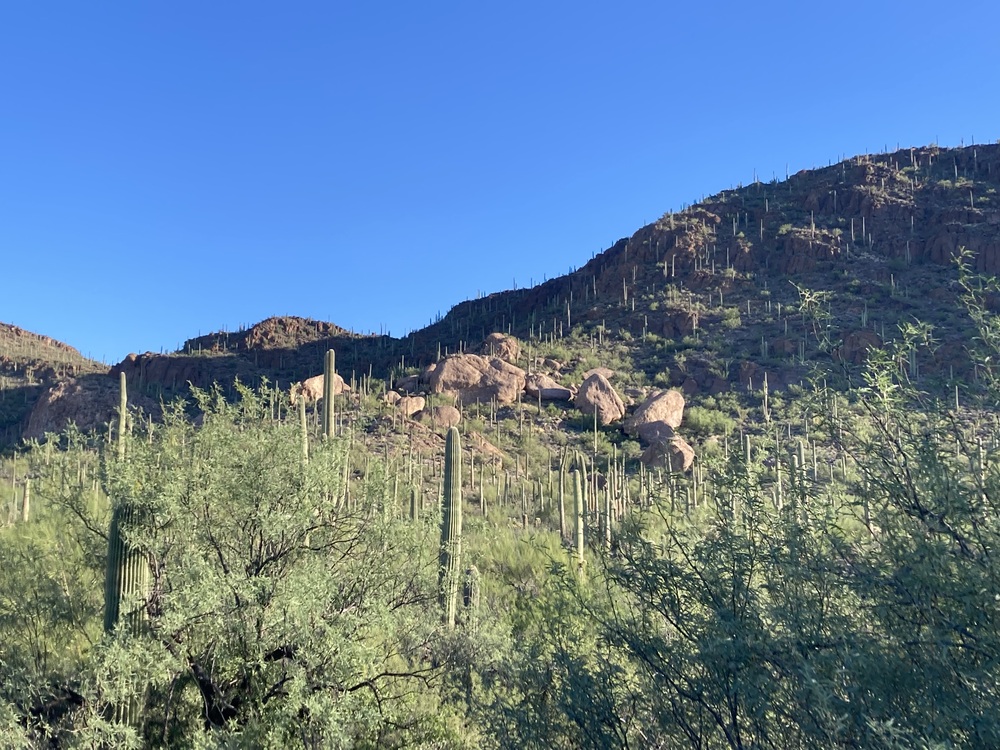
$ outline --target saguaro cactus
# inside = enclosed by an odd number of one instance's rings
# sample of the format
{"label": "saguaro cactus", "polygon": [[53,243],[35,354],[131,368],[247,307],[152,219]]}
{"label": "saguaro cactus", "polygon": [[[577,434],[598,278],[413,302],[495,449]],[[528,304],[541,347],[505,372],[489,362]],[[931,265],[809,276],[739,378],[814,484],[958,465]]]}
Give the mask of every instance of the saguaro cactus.
{"label": "saguaro cactus", "polygon": [[584,565],[584,502],[581,478],[579,469],[573,468],[572,475],[574,500],[575,522],[575,544],[578,566],[581,571]]}
{"label": "saguaro cactus", "polygon": [[[104,626],[106,631],[111,632],[121,619],[122,614],[127,616],[128,626],[133,633],[137,631],[142,619],[142,607],[139,601],[145,597],[149,587],[150,573],[145,555],[123,536],[122,529],[134,526],[136,519],[136,510],[129,504],[120,502],[115,505],[109,530],[105,588],[105,613]],[[118,462],[124,461],[126,452],[125,437],[127,426],[127,394],[125,373],[120,373],[119,427],[116,450]],[[133,607],[128,612],[122,613],[121,609],[123,601]]]}
{"label": "saguaro cactus", "polygon": [[461,456],[460,435],[457,427],[453,427],[447,432],[444,474],[443,507],[439,564],[439,598],[444,611],[444,621],[449,628],[454,628],[460,579],[462,518],[461,475]]}
{"label": "saguaro cactus", "polygon": [[323,423],[323,438],[331,437],[334,433],[335,418],[334,389],[335,367],[335,351],[331,349],[326,352],[324,367]]}
{"label": "saguaro cactus", "polygon": [[[130,631],[136,634],[143,619],[142,600],[149,591],[150,573],[145,555],[123,536],[123,530],[134,526],[137,515],[135,509],[125,504],[118,504],[114,509],[110,528],[105,588],[105,609],[104,628],[110,633],[123,619]],[[128,611],[122,612],[123,601],[131,607]]]}
{"label": "saguaro cactus", "polygon": [[481,575],[478,569],[475,565],[470,565],[465,574],[465,579],[463,587],[463,604],[467,611],[467,619],[473,619],[478,616],[481,602]]}

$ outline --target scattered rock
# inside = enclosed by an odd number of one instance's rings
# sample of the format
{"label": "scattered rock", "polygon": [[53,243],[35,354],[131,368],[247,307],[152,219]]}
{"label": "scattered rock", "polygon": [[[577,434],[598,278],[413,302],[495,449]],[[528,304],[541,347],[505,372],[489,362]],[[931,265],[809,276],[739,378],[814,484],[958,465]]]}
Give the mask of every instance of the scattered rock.
{"label": "scattered rock", "polygon": [[510,335],[497,332],[493,332],[487,336],[480,348],[481,354],[490,357],[495,357],[507,361],[508,363],[515,364],[519,361],[521,354],[521,348],[520,344],[516,338]]}
{"label": "scattered rock", "polygon": [[430,374],[429,381],[431,392],[436,393],[453,394],[461,403],[488,402],[494,399],[501,404],[508,404],[517,401],[524,390],[525,382],[525,371],[500,359],[470,354],[450,355],[439,363]]}
{"label": "scattered rock", "polygon": [[590,415],[597,414],[598,421],[601,426],[606,426],[621,419],[625,414],[625,407],[623,401],[602,373],[592,371],[591,375],[584,380],[574,400],[574,405],[584,413]]}

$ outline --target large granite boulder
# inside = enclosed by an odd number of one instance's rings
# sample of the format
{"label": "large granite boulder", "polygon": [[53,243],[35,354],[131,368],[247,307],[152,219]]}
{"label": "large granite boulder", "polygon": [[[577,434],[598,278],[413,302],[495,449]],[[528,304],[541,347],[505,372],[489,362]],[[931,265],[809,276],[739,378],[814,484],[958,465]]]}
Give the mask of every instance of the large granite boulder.
{"label": "large granite boulder", "polygon": [[[324,394],[325,374],[319,374],[291,386],[290,393],[292,405],[296,404],[299,397],[303,397],[307,403],[313,403],[322,399]],[[339,374],[334,373],[334,396],[350,390],[350,388]]]}
{"label": "large granite boulder", "polygon": [[454,396],[460,403],[487,402],[495,399],[500,404],[513,403],[518,400],[525,387],[525,371],[498,358],[469,354],[456,354],[441,360],[429,374],[429,386],[432,393],[440,393]]}
{"label": "large granite boulder", "polygon": [[486,356],[499,358],[512,364],[516,364],[519,360],[521,355],[521,347],[519,341],[513,336],[497,332],[493,332],[487,336],[480,348],[480,353]]}
{"label": "large granite boulder", "polygon": [[406,417],[410,417],[424,409],[426,404],[425,398],[421,396],[405,396],[398,400],[396,404],[396,409]]}
{"label": "large granite boulder", "polygon": [[638,437],[647,443],[652,442],[677,429],[680,425],[682,420],[685,401],[683,395],[678,390],[665,390],[654,394],[646,399],[624,423],[624,429],[627,434]]}
{"label": "large granite boulder", "polygon": [[593,372],[582,384],[574,400],[574,405],[585,414],[590,415],[597,414],[598,423],[602,426],[607,426],[621,419],[625,414],[625,407],[621,398],[604,375],[599,372]]}
{"label": "large granite boulder", "polygon": [[461,420],[461,413],[456,407],[448,405],[437,405],[426,408],[415,414],[414,418],[421,422],[426,424],[436,430],[446,430],[458,425]]}
{"label": "large granite boulder", "polygon": [[572,390],[563,386],[548,375],[542,374],[530,374],[526,376],[525,393],[532,399],[546,401],[571,401],[574,395]]}
{"label": "large granite boulder", "polygon": [[688,443],[678,435],[675,434],[669,437],[664,436],[651,444],[643,453],[640,459],[644,465],[650,468],[664,468],[672,472],[687,472],[693,464],[695,457],[694,451]]}

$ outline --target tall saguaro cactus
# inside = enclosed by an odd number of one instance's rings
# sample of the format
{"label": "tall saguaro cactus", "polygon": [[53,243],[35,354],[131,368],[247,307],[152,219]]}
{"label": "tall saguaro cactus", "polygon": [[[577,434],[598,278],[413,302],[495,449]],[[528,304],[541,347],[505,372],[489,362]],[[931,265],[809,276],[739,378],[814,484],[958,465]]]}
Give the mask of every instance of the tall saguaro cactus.
{"label": "tall saguaro cactus", "polygon": [[461,475],[461,454],[460,435],[457,427],[451,427],[447,433],[444,474],[443,504],[439,566],[439,598],[444,611],[444,621],[451,630],[455,627],[458,596],[460,582],[462,518]]}
{"label": "tall saguaro cactus", "polygon": [[334,433],[335,417],[334,391],[335,365],[335,351],[331,349],[325,354],[324,374],[323,417],[323,437],[326,438],[332,437]]}
{"label": "tall saguaro cactus", "polygon": [[119,422],[119,426],[117,448],[117,456],[119,461],[124,460],[125,450],[125,435],[127,427],[127,380],[124,372],[120,372],[120,397],[118,414]]}
{"label": "tall saguaro cactus", "polygon": [[575,544],[578,566],[581,571],[584,565],[584,501],[581,478],[579,469],[575,468],[572,471],[574,501],[575,523]]}
{"label": "tall saguaro cactus", "polygon": [[[150,572],[145,555],[128,540],[128,530],[135,525],[137,518],[136,509],[128,503],[118,502],[114,508],[109,531],[105,589],[105,611],[104,626],[106,631],[112,632],[125,614],[129,629],[136,633],[142,620],[142,608],[139,602],[147,593],[150,580]],[[127,427],[127,390],[125,373],[120,373],[119,425],[116,452],[119,463],[125,460],[126,446],[125,436]],[[133,607],[127,612],[121,612],[123,601]],[[127,530],[123,537],[123,528]]]}

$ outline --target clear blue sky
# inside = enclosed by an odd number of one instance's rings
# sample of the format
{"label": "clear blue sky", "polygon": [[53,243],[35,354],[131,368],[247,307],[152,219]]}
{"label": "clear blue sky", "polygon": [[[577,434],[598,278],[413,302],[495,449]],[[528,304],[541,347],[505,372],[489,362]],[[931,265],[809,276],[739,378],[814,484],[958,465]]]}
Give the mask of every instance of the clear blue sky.
{"label": "clear blue sky", "polygon": [[4,2],[0,19],[0,319],[65,341],[96,358],[117,361],[130,351],[173,349],[187,337],[287,313],[318,318],[360,331],[408,332],[464,299],[563,273],[664,212],[758,175],[765,179],[885,147],[1000,139],[1000,10],[995,2],[715,2],[338,2],[74,2]]}

